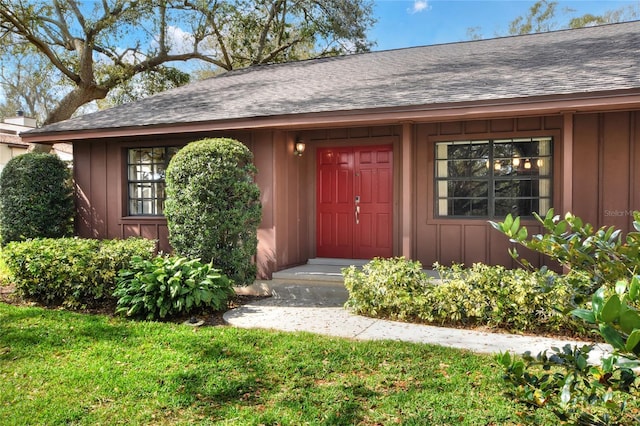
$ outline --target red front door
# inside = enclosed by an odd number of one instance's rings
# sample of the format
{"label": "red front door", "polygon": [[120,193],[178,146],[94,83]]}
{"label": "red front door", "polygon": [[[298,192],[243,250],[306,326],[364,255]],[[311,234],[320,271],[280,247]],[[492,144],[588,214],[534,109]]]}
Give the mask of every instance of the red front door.
{"label": "red front door", "polygon": [[324,148],[318,150],[317,189],[317,257],[358,258],[392,257],[392,146],[375,146],[368,147]]}

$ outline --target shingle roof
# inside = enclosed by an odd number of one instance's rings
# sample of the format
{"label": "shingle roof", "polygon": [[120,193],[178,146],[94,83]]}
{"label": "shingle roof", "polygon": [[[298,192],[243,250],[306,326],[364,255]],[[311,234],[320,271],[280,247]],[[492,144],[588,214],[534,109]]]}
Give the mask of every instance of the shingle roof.
{"label": "shingle roof", "polygon": [[559,95],[629,89],[640,89],[640,20],[635,22],[531,35],[418,47],[272,65],[260,66],[230,72],[156,95],[143,100],[47,126],[30,133],[102,129],[201,122],[322,112],[364,110],[379,108],[447,104],[461,102],[521,98],[550,95]]}

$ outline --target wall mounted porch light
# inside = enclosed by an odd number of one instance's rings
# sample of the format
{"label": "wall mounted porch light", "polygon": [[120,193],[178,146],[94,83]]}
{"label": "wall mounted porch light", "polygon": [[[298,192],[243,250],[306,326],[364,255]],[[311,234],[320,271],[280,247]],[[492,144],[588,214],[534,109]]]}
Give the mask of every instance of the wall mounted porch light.
{"label": "wall mounted porch light", "polygon": [[294,148],[294,155],[298,156],[302,156],[302,155],[306,148],[305,143],[303,143],[301,138],[297,136],[295,141]]}

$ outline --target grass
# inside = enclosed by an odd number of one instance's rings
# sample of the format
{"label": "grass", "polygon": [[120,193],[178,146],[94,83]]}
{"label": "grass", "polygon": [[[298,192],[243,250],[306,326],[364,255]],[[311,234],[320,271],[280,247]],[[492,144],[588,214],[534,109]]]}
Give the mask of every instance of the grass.
{"label": "grass", "polygon": [[[13,425],[32,424],[120,424],[321,425],[381,425],[394,424],[417,425],[464,425],[517,424],[519,407],[502,396],[501,372],[491,357],[434,346],[396,342],[361,342],[302,333],[287,333],[219,327],[195,329],[183,325],[151,322],[133,322],[106,316],[88,315],[30,307],[0,304],[0,423]],[[537,424],[554,424],[551,418],[538,418]]]}

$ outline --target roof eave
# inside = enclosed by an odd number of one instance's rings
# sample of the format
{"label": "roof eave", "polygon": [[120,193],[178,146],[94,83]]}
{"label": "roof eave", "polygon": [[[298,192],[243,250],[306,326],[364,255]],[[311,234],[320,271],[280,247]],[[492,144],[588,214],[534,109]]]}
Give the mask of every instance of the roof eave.
{"label": "roof eave", "polygon": [[22,133],[23,141],[31,143],[46,143],[71,142],[85,139],[112,138],[162,134],[189,133],[228,130],[279,129],[309,129],[330,126],[351,126],[384,125],[402,122],[426,122],[482,119],[515,116],[531,116],[586,112],[624,110],[640,108],[640,88],[628,90],[535,97],[425,105],[311,113],[198,122],[161,124],[157,125],[52,132]]}

